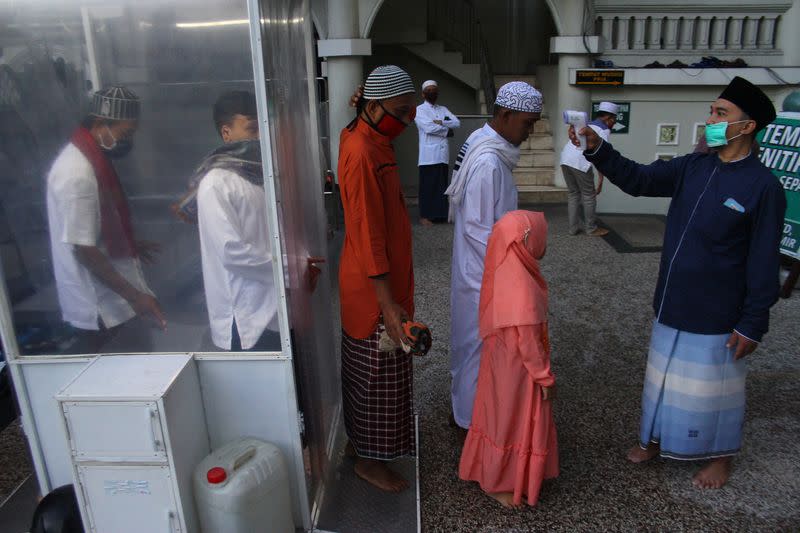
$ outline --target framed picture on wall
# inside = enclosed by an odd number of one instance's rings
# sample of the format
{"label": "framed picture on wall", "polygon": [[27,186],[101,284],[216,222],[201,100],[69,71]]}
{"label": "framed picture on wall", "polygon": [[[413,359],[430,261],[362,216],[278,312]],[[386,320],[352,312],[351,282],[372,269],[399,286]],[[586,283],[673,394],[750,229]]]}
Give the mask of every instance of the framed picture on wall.
{"label": "framed picture on wall", "polygon": [[657,145],[679,145],[679,124],[675,123],[659,123],[657,126]]}
{"label": "framed picture on wall", "polygon": [[704,137],[705,127],[707,125],[703,122],[695,122],[693,129],[693,138],[692,142],[694,146]]}
{"label": "framed picture on wall", "polygon": [[675,157],[677,157],[677,153],[673,152],[660,152],[655,154],[655,160],[659,160],[668,161],[674,158]]}

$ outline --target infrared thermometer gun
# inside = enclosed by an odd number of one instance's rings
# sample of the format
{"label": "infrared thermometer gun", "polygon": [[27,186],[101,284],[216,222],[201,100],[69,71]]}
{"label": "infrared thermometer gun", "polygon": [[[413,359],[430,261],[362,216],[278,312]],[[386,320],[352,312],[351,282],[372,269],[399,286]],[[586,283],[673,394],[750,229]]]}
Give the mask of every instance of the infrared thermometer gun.
{"label": "infrared thermometer gun", "polygon": [[577,134],[587,125],[587,113],[582,111],[566,110],[563,113],[564,123],[573,126],[578,139],[580,143],[581,150],[586,150],[587,146],[586,141],[586,136]]}

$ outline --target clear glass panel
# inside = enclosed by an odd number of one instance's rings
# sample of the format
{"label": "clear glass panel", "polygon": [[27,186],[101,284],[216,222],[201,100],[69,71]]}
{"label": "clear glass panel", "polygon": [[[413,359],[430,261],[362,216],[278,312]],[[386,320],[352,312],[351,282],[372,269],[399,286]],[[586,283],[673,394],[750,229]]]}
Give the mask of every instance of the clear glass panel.
{"label": "clear glass panel", "polygon": [[[16,332],[23,355],[108,352],[218,351],[231,345],[213,341],[203,282],[198,225],[178,220],[170,206],[185,194],[191,177],[205,155],[222,144],[212,118],[212,105],[223,92],[234,90],[254,91],[246,0],[109,0],[101,1],[54,0],[0,1],[0,219],[0,246],[6,280],[12,300]],[[97,176],[101,171],[69,140],[89,110],[93,90],[121,84],[139,96],[141,111],[131,153],[113,162],[130,209],[134,239],[156,242],[162,247],[152,264],[118,254],[109,261],[92,261],[94,248],[109,258],[115,241],[125,237],[124,226],[105,222],[122,213],[112,185]],[[167,329],[163,332],[141,317],[131,319],[130,306],[105,282],[101,269],[108,263],[140,292],[152,291],[166,317]],[[249,275],[234,270],[259,264],[248,252],[247,235],[239,243],[224,241],[217,249],[239,248],[242,264],[226,265],[232,278]],[[112,145],[111,131],[97,124],[91,138]],[[280,349],[279,335],[267,333],[269,349]],[[271,265],[261,263],[260,279],[272,280]],[[216,324],[217,337],[230,338],[231,332]],[[243,204],[230,218],[235,219],[251,207]],[[256,220],[266,228],[265,214]],[[142,263],[139,277],[135,264]]]}
{"label": "clear glass panel", "polygon": [[[312,502],[322,481],[333,466],[327,454],[327,445],[334,430],[340,402],[339,367],[333,332],[331,282],[337,271],[332,256],[316,264],[320,275],[317,284],[309,283],[311,271],[308,258],[325,258],[335,222],[333,215],[328,217],[329,232],[326,237],[325,203],[322,192],[325,186],[324,151],[319,140],[320,87],[315,81],[317,66],[313,51],[313,32],[308,1],[286,0],[260,0],[262,41],[272,156],[280,199],[280,215],[281,234],[287,261],[287,291],[293,335],[293,352],[300,407],[306,415],[305,455],[309,464],[307,484],[309,497]],[[334,214],[338,199],[332,194],[327,202]]]}

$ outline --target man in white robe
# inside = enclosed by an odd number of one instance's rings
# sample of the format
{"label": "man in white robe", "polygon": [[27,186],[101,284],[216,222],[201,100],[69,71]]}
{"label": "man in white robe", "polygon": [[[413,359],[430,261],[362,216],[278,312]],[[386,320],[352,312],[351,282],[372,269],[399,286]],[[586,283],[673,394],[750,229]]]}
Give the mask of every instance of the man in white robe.
{"label": "man in white robe", "polygon": [[505,213],[517,209],[517,191],[512,172],[520,157],[519,145],[527,139],[542,112],[542,96],[536,89],[523,82],[511,82],[500,88],[495,102],[492,120],[471,134],[459,152],[455,165],[451,184],[446,193],[450,198],[450,220],[455,222],[451,282],[451,362],[453,419],[458,426],[465,429],[470,426],[480,360],[481,342],[478,332],[478,310],[486,247],[493,226]]}

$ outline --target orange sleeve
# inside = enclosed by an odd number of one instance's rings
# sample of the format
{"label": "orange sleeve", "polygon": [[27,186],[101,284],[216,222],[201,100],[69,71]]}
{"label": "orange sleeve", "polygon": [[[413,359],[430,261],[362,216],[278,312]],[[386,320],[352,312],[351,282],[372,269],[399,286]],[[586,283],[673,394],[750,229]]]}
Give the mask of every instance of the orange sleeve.
{"label": "orange sleeve", "polygon": [[355,156],[348,166],[348,174],[346,184],[349,207],[351,211],[350,222],[353,226],[349,229],[353,238],[355,254],[360,265],[368,277],[373,277],[388,273],[390,269],[387,253],[386,238],[386,228],[383,197],[374,168],[367,159],[359,154]]}

